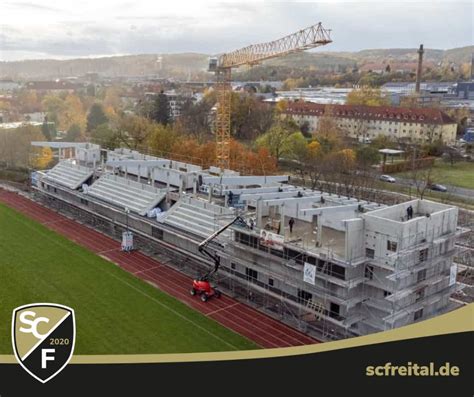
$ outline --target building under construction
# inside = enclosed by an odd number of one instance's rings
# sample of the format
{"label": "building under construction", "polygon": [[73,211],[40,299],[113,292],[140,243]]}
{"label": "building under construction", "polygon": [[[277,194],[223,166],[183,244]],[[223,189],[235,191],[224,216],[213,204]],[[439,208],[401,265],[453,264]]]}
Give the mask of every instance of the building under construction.
{"label": "building under construction", "polygon": [[198,166],[145,155],[125,149],[102,151],[98,145],[74,143],[52,143],[48,145],[71,157],[62,160],[51,170],[32,174],[32,182],[36,197],[45,204],[118,239],[127,231],[133,232],[134,247],[160,258],[170,258],[168,264],[185,273],[195,276],[205,273],[213,264],[197,252],[199,243],[238,215],[245,219],[246,224],[236,223],[219,236],[210,246],[221,257],[221,267],[214,281],[222,291],[257,308],[262,311],[321,340],[338,339],[390,329],[432,317],[451,309],[450,295],[456,291],[456,267],[453,262],[457,229],[458,208],[425,200],[415,200],[390,206],[298,187],[291,184],[288,176],[244,176],[234,171],[215,168],[203,169]]}

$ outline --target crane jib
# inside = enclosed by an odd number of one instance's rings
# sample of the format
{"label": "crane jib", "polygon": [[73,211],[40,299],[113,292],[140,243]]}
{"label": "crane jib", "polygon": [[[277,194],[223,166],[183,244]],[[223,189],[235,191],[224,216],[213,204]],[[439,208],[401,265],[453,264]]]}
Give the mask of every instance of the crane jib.
{"label": "crane jib", "polygon": [[216,88],[217,96],[217,109],[215,122],[216,150],[217,166],[220,167],[221,173],[224,173],[225,169],[230,169],[230,153],[231,127],[230,123],[231,103],[231,68],[238,67],[244,65],[252,66],[266,60],[326,45],[332,42],[330,35],[331,30],[323,28],[321,22],[320,23],[273,41],[254,45],[250,45],[238,50],[228,53],[222,55],[217,58],[211,58],[208,70],[216,72],[217,80]]}

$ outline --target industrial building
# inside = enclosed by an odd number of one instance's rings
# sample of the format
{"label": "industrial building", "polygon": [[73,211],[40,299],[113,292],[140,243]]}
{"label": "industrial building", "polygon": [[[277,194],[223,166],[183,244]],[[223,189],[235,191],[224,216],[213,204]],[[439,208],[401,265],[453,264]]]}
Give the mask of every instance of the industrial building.
{"label": "industrial building", "polygon": [[450,295],[456,291],[457,267],[453,265],[458,213],[457,207],[423,200],[415,200],[390,206],[293,186],[288,176],[245,176],[231,170],[203,169],[198,166],[145,155],[126,149],[103,151],[96,145],[36,142],[37,146],[45,145],[75,152],[48,171],[38,171],[31,176],[36,198],[46,205],[69,215],[80,221],[117,238],[130,229],[133,233],[135,247],[157,256],[167,255],[171,259],[169,264],[182,272],[195,276],[203,273],[213,265],[198,253],[198,244],[239,215],[247,224],[233,224],[210,245],[221,258],[221,267],[214,282],[226,293],[320,340],[340,339],[394,328],[432,317],[451,309]]}

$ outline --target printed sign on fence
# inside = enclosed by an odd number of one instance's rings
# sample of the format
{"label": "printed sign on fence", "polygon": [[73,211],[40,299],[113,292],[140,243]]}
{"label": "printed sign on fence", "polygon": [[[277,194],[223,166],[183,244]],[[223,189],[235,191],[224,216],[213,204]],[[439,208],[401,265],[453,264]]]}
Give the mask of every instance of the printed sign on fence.
{"label": "printed sign on fence", "polygon": [[260,233],[260,245],[266,246],[277,250],[283,251],[283,249],[284,237],[274,233],[265,230],[261,230]]}

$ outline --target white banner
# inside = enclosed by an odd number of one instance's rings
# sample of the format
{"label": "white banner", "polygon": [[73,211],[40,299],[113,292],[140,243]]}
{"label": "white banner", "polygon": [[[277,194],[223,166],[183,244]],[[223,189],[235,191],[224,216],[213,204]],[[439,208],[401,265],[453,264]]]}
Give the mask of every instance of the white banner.
{"label": "white banner", "polygon": [[304,273],[303,278],[304,282],[309,283],[313,285],[315,285],[316,267],[316,266],[305,262],[304,265]]}
{"label": "white banner", "polygon": [[457,266],[458,265],[454,264],[450,267],[450,271],[449,286],[455,285],[454,284],[456,283],[457,271]]}
{"label": "white banner", "polygon": [[277,250],[283,251],[283,249],[284,237],[277,234],[265,230],[261,230],[260,233],[260,244]]}
{"label": "white banner", "polygon": [[122,242],[121,247],[123,251],[129,251],[133,250],[133,233],[129,231],[126,231],[122,233]]}

